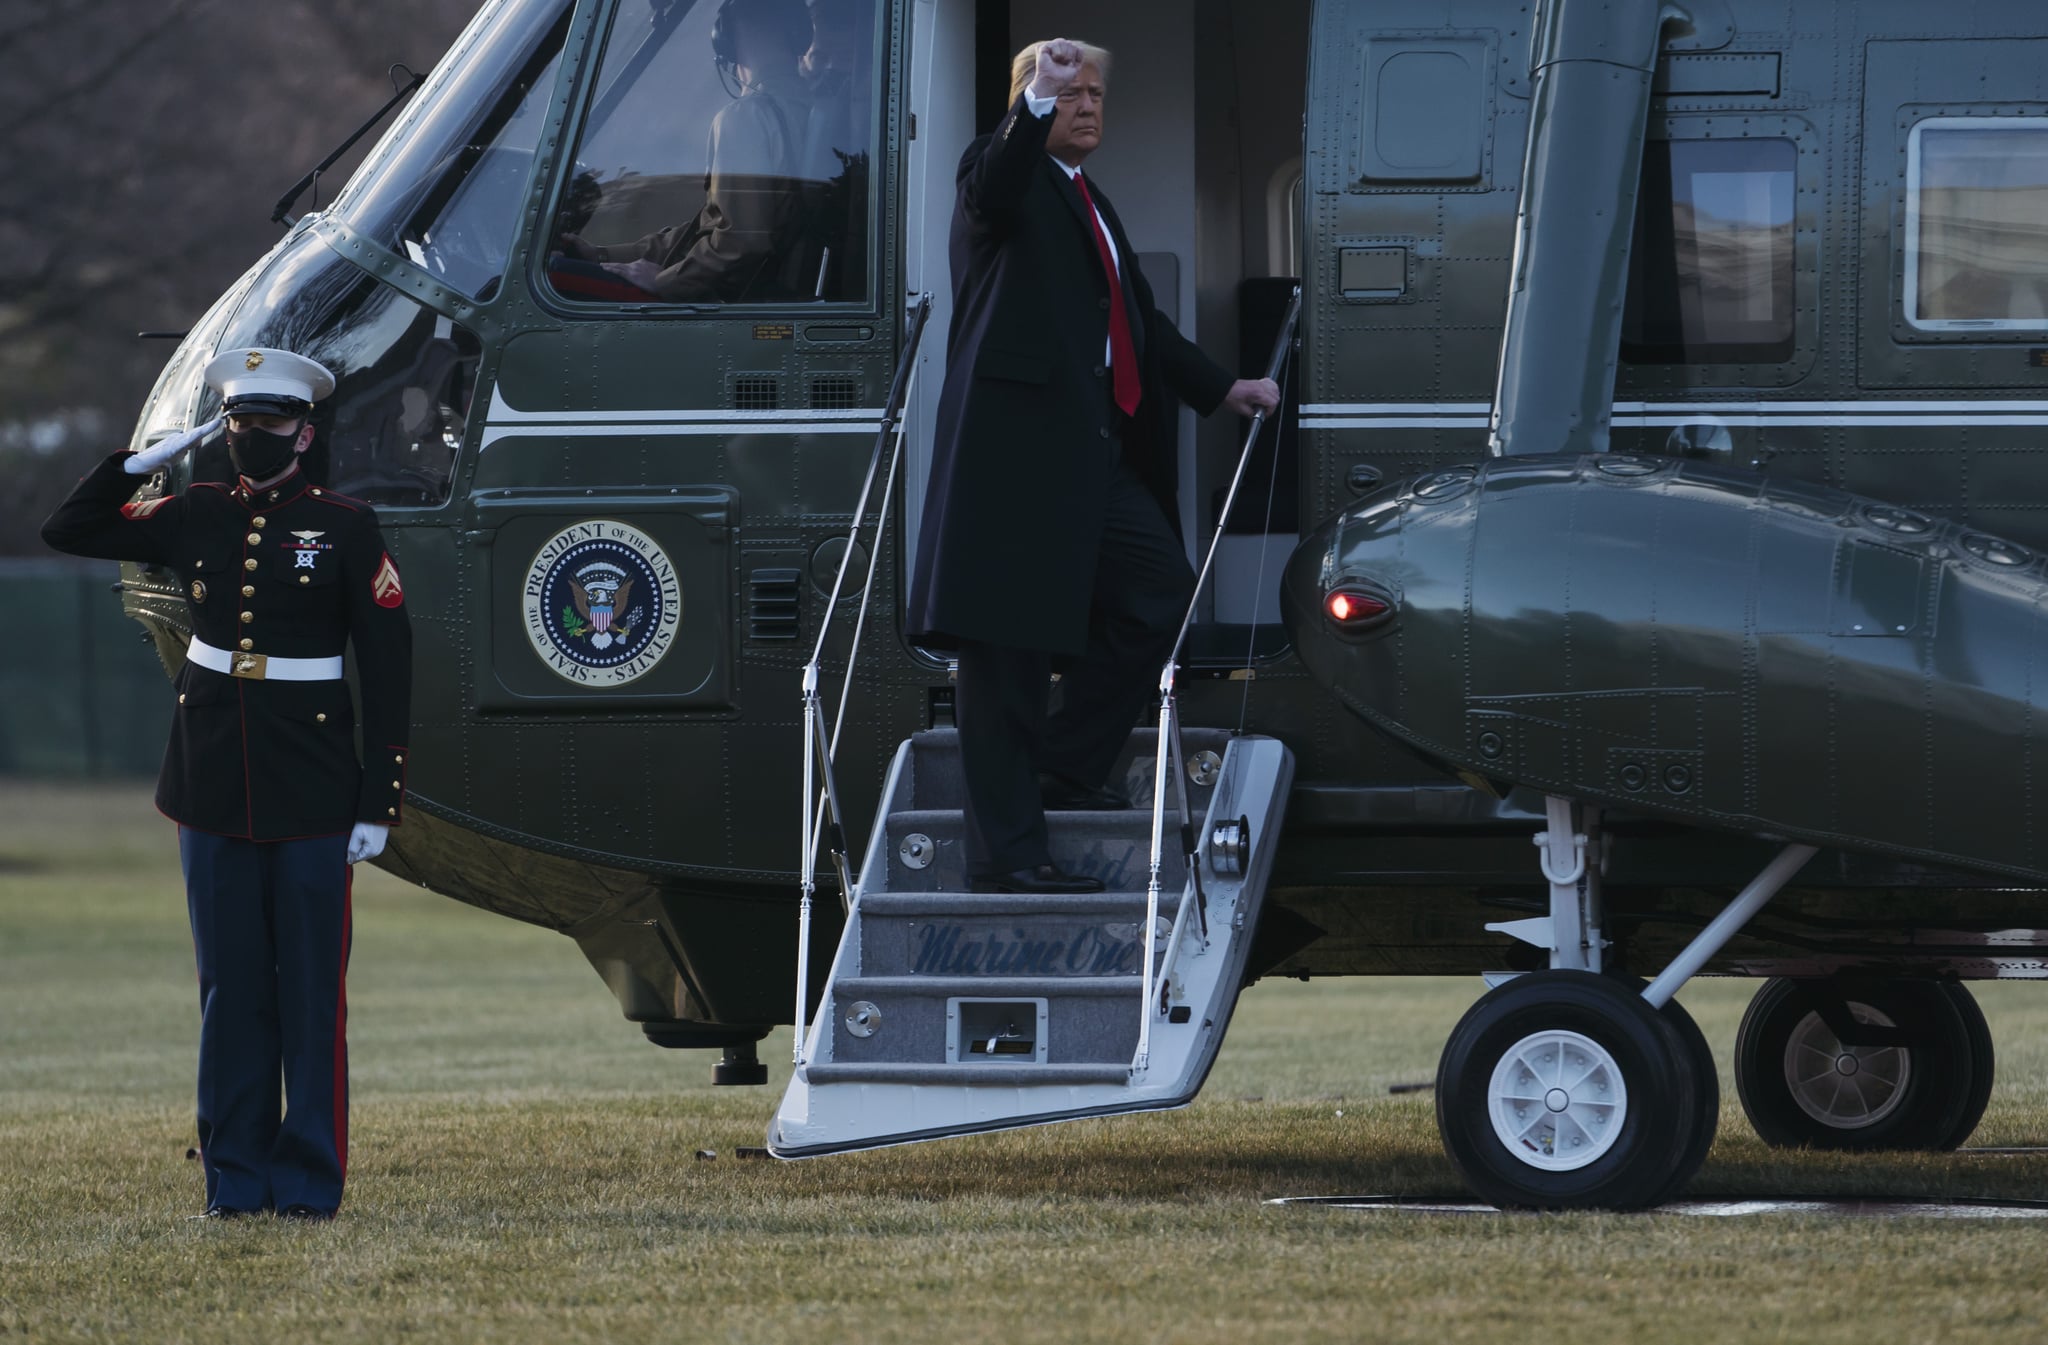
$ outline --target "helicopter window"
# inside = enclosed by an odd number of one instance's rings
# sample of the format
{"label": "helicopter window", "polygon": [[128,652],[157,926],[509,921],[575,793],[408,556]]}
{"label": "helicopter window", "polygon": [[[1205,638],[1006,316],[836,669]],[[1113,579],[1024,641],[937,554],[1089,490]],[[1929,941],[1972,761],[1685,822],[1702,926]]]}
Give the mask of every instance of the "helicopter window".
{"label": "helicopter window", "polygon": [[868,301],[870,294],[870,164],[877,150],[881,100],[876,51],[887,7],[872,0],[647,0],[652,22],[629,0],[613,25],[569,181],[561,193],[546,263],[547,282],[565,299],[608,304],[773,304]]}
{"label": "helicopter window", "polygon": [[1646,146],[1622,337],[1624,357],[1637,364],[1780,363],[1793,357],[1795,297],[1794,184],[1797,147],[1790,139],[1648,141]]}
{"label": "helicopter window", "polygon": [[488,301],[496,292],[511,248],[569,22],[572,0],[510,0],[482,32],[472,57],[446,63],[448,74],[429,87],[419,113],[399,133],[404,139],[338,201],[335,209],[357,228],[465,294]]}
{"label": "helicopter window", "polygon": [[1922,122],[1912,131],[1908,151],[1908,201],[1905,293],[1908,319],[1915,327],[1934,330],[2048,328],[2048,160],[2048,123],[2034,119],[1942,118]]}
{"label": "helicopter window", "polygon": [[[288,349],[318,360],[336,376],[336,390],[314,410],[315,440],[304,465],[308,476],[340,492],[380,506],[417,507],[441,505],[448,497],[455,459],[467,427],[481,345],[472,333],[338,257],[316,238],[304,235],[270,264],[223,333],[222,347],[265,346]],[[233,475],[220,439],[202,447],[194,469],[198,480],[228,480]],[[203,395],[200,420],[216,414],[220,397],[209,389]]]}

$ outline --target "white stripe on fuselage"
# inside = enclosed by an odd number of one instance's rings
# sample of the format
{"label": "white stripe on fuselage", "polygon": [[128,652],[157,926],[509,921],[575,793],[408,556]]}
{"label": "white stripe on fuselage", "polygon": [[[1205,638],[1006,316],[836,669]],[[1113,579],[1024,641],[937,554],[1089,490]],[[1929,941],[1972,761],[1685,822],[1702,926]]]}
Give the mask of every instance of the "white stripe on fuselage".
{"label": "white stripe on fuselage", "polygon": [[872,434],[881,430],[884,408],[804,409],[745,411],[726,408],[522,411],[505,400],[501,388],[494,385],[489,414],[481,447],[487,448],[500,439],[520,437],[600,437],[634,435],[661,436],[725,436],[759,434]]}
{"label": "white stripe on fuselage", "polygon": [[[2048,425],[2048,400],[1910,400],[1694,402],[1615,402],[1613,422],[1623,428],[1657,428],[1696,424],[1721,424],[1732,428],[1805,427],[1826,428],[2016,426]],[[1487,428],[1491,423],[1492,405],[1481,403],[1314,403],[1301,408],[1300,426],[1313,429],[1410,428]]]}

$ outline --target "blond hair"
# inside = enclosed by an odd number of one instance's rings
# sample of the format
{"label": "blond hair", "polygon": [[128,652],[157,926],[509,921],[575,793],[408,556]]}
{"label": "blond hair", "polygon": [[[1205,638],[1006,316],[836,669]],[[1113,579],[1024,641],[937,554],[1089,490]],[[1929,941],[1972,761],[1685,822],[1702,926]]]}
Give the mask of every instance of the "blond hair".
{"label": "blond hair", "polygon": [[[1012,63],[1012,77],[1009,98],[1012,104],[1034,80],[1038,55],[1047,42],[1037,41],[1027,45],[1016,54]],[[1110,75],[1111,53],[1106,49],[1083,42],[1075,41],[1082,54],[1083,66],[1094,65],[1106,86]]]}

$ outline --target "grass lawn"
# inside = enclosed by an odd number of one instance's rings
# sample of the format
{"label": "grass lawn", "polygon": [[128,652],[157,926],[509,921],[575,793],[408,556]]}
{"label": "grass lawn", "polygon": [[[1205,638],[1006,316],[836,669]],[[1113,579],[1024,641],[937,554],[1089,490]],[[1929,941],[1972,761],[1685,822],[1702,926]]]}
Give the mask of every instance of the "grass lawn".
{"label": "grass lawn", "polygon": [[[2048,1337],[2047,1228],[2033,1221],[1881,1220],[1810,1216],[1412,1216],[1265,1206],[1281,1194],[1458,1193],[1437,1142],[1429,1094],[1388,1095],[1389,1083],[1431,1079],[1443,1038],[1480,989],[1476,982],[1384,979],[1262,984],[1252,990],[1202,1099],[1184,1112],[1090,1122],[794,1164],[735,1159],[735,1146],[759,1144],[788,1064],[787,1031],[764,1043],[772,1089],[712,1089],[707,1056],[645,1045],[568,940],[459,906],[365,869],[358,877],[350,1002],[353,1096],[350,1199],[332,1226],[187,1223],[202,1201],[198,1164],[187,1159],[198,1013],[172,833],[138,786],[88,790],[0,782],[0,1340],[271,1341],[1488,1341],[2040,1341]],[[1764,1149],[1734,1102],[1727,1054],[1750,984],[1700,981],[1683,996],[1722,1056],[1723,1130],[1693,1192],[2048,1197],[2048,1155],[1829,1158]],[[1981,987],[2000,1054],[2000,1081],[1976,1145],[2048,1145],[2048,986]]]}

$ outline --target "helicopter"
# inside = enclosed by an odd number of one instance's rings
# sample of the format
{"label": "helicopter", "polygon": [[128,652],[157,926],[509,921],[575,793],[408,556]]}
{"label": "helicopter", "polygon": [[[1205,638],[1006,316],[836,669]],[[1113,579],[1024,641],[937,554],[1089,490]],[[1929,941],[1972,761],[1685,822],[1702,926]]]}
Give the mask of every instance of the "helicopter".
{"label": "helicopter", "polygon": [[[1004,0],[813,0],[801,22],[749,0],[496,0],[484,6],[327,209],[302,215],[184,337],[138,418],[136,448],[212,418],[205,362],[236,345],[289,347],[337,373],[308,472],[374,505],[412,597],[417,653],[409,816],[379,864],[440,894],[568,935],[650,1042],[723,1051],[718,1082],[766,1082],[755,1044],[794,1020],[798,1069],[768,1139],[787,1158],[1192,1100],[1245,984],[1269,976],[1482,974],[1492,986],[1447,1043],[1436,1099],[1447,1151],[1473,1190],[1499,1204],[1640,1207],[1682,1186],[1706,1155],[1720,1106],[1711,1053],[1674,994],[1695,973],[1763,978],[1735,1050],[1742,1107],[1770,1144],[1944,1150],[1966,1141],[1990,1095],[1995,1048],[1967,980],[2042,977],[2047,863],[2032,815],[2048,483],[2048,255],[2037,227],[2048,192],[2048,37],[2024,0],[1932,11],[1904,0],[1301,0],[1011,4]],[[1280,375],[1282,411],[1249,431],[1180,414],[1180,529],[1207,576],[1151,729],[1134,733],[1123,781],[1154,810],[1060,821],[1070,867],[1112,880],[1096,905],[963,898],[949,661],[901,632],[945,358],[947,237],[959,151],[1007,109],[1010,53],[1059,29],[1116,52],[1100,176],[1116,187],[1159,305],[1221,363]],[[174,668],[190,630],[170,578],[129,567],[121,600]],[[810,901],[822,864],[813,717],[820,682],[846,697],[824,756],[841,900]],[[146,492],[229,474],[213,444]],[[773,221],[706,265],[735,208]]]}

